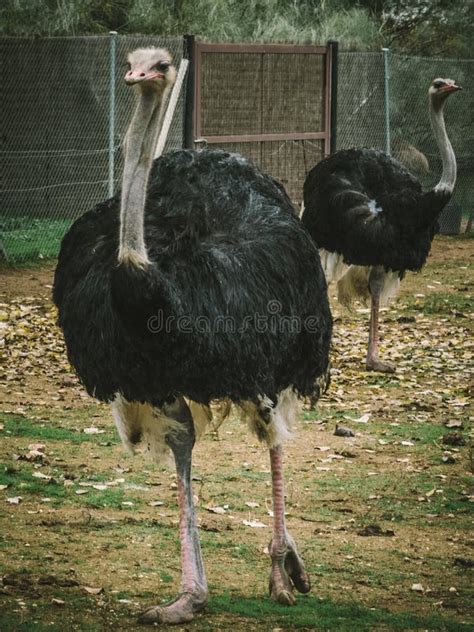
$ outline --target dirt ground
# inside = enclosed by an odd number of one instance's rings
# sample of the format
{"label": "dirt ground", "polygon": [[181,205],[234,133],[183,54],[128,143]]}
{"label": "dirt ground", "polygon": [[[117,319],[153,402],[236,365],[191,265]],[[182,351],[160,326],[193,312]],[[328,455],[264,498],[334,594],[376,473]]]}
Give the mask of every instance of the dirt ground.
{"label": "dirt ground", "polygon": [[[382,313],[382,358],[396,365],[394,376],[364,372],[368,308],[357,304],[350,313],[338,306],[330,289],[335,324],[332,357],[332,385],[314,412],[304,407],[295,439],[285,446],[287,521],[314,583],[310,595],[298,595],[296,607],[285,608],[269,601],[267,594],[269,563],[267,548],[271,533],[269,465],[266,451],[247,431],[235,413],[217,432],[208,433],[194,449],[194,491],[211,596],[208,609],[178,630],[474,630],[472,579],[474,560],[470,387],[473,371],[472,304],[474,240],[437,237],[427,265],[420,274],[407,274],[397,301]],[[174,471],[125,454],[115,434],[109,408],[86,396],[68,365],[50,297],[54,264],[37,267],[0,270],[0,325],[5,359],[2,381],[0,496],[0,630],[142,630],[135,618],[145,607],[173,597],[180,582]],[[355,436],[335,436],[336,426],[351,429]]]}

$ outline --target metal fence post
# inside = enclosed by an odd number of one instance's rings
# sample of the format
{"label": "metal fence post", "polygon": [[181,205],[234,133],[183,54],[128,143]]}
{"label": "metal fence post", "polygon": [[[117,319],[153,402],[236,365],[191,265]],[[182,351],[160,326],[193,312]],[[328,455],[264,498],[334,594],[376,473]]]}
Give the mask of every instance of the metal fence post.
{"label": "metal fence post", "polygon": [[385,115],[385,150],[388,155],[392,154],[391,153],[390,122],[390,106],[389,83],[390,76],[389,73],[389,48],[382,48],[384,63],[384,93]]}
{"label": "metal fence post", "polygon": [[338,42],[335,40],[328,40],[328,51],[330,55],[331,64],[330,85],[330,153],[335,153],[337,148],[337,105],[338,83]]}
{"label": "metal fence post", "polygon": [[108,163],[108,194],[111,198],[114,194],[114,170],[115,148],[115,105],[116,87],[115,82],[116,60],[116,41],[117,31],[110,31],[109,50],[109,87],[110,91],[109,108],[109,140]]}
{"label": "metal fence post", "polygon": [[189,61],[185,94],[185,100],[183,112],[183,148],[190,149],[194,149],[194,118],[195,96],[195,39],[194,35],[186,34],[183,39],[183,43],[184,55]]}

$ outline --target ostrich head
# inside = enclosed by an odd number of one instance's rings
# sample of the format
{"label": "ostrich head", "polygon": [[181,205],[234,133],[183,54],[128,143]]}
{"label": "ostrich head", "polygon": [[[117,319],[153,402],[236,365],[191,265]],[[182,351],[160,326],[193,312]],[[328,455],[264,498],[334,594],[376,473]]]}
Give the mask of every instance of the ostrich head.
{"label": "ostrich head", "polygon": [[442,107],[447,97],[454,92],[463,89],[459,86],[451,79],[435,78],[431,84],[429,90],[429,95],[434,108],[438,110]]}
{"label": "ostrich head", "polygon": [[160,92],[174,83],[176,75],[175,69],[171,64],[171,57],[168,51],[158,48],[142,48],[135,50],[128,55],[127,70],[125,77],[125,82],[129,85],[136,85],[142,90],[152,90]]}

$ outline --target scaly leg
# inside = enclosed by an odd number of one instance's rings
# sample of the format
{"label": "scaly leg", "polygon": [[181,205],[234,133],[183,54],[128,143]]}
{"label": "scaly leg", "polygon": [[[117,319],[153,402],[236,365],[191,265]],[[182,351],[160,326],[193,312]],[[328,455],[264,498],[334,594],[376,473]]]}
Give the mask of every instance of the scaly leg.
{"label": "scaly leg", "polygon": [[369,330],[369,338],[366,365],[367,370],[389,373],[394,373],[394,367],[380,361],[378,354],[379,332],[379,319],[380,297],[383,289],[385,273],[383,267],[375,267],[371,269],[369,277],[369,285],[371,296],[371,306]]}
{"label": "scaly leg", "polygon": [[182,577],[180,592],[174,600],[165,604],[148,608],[140,617],[140,622],[149,624],[160,623],[168,623],[175,624],[189,621],[193,619],[194,613],[202,609],[206,604],[208,595],[207,582],[204,569],[196,521],[191,482],[191,458],[195,439],[192,419],[188,406],[181,396],[171,404],[164,406],[163,410],[166,415],[182,423],[182,431],[168,435],[167,442],[173,453],[176,465],[177,477],[179,512],[179,529],[181,545],[181,555]]}
{"label": "scaly leg", "polygon": [[294,541],[287,531],[285,523],[284,486],[282,466],[282,449],[280,445],[270,449],[270,456],[272,479],[273,507],[274,518],[273,527],[273,536],[269,548],[272,564],[269,586],[270,595],[273,600],[285,605],[292,605],[296,602],[293,593],[293,587],[300,592],[305,593],[311,589],[309,577],[300,558]]}

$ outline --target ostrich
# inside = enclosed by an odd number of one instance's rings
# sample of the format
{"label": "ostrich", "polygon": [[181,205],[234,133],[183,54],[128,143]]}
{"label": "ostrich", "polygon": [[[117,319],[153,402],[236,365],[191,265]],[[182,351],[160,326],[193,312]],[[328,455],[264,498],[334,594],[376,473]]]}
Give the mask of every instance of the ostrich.
{"label": "ostrich", "polygon": [[170,449],[176,464],[181,552],[181,587],[178,596],[168,604],[150,607],[140,616],[143,623],[178,623],[188,621],[206,604],[208,593],[195,516],[191,483],[191,456],[198,429],[189,407],[207,406],[212,399],[227,399],[239,405],[252,430],[269,446],[274,510],[273,533],[269,549],[271,557],[270,596],[279,603],[294,604],[293,588],[303,593],[310,590],[310,580],[285,522],[281,442],[290,436],[299,397],[315,394],[326,377],[332,323],[327,299],[326,284],[315,243],[300,223],[282,186],[241,156],[219,150],[177,151],[152,162],[152,154],[162,116],[162,102],[175,74],[168,51],[152,48],[130,52],[126,83],[135,86],[138,101],[126,138],[122,194],[104,202],[78,219],[63,239],[55,276],[53,294],[70,361],[89,394],[111,405],[121,441],[132,450],[142,442],[155,460]]}
{"label": "ostrich", "polygon": [[339,151],[317,164],[309,173],[304,184],[304,209],[302,221],[318,245],[327,282],[338,281],[338,297],[340,302],[347,305],[353,297],[371,298],[369,337],[366,366],[369,371],[393,372],[395,368],[379,360],[378,349],[379,330],[378,325],[379,307],[396,294],[406,270],[419,271],[426,261],[437,226],[437,218],[451,197],[456,179],[456,165],[455,156],[446,132],[443,114],[444,105],[448,96],[461,88],[449,79],[434,79],[429,89],[430,119],[435,138],[441,155],[443,168],[440,181],[432,190],[424,192],[419,181],[401,164],[386,154],[373,149],[354,149]]}

